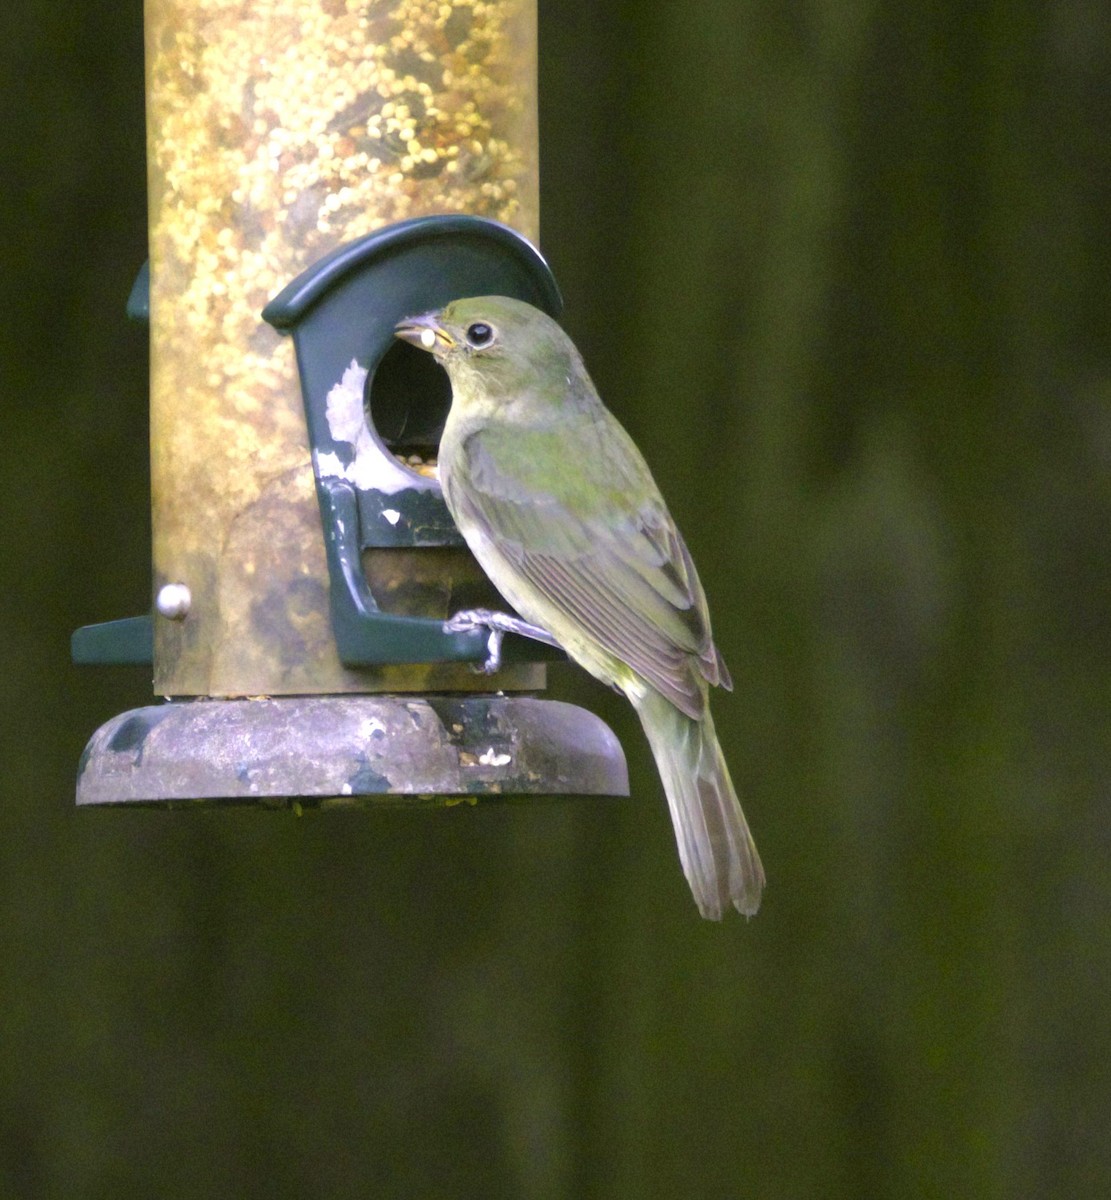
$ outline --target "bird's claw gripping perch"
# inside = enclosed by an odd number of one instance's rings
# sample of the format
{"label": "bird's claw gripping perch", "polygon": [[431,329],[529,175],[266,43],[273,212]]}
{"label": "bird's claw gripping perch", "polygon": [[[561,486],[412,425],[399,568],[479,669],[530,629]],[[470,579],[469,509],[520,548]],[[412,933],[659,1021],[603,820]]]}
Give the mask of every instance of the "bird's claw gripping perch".
{"label": "bird's claw gripping perch", "polygon": [[487,658],[477,670],[486,674],[492,674],[499,670],[502,664],[501,656],[503,639],[506,633],[512,633],[554,646],[558,645],[554,638],[544,629],[507,614],[484,609],[460,610],[445,622],[443,628],[446,633],[468,632],[477,629],[489,630],[487,641]]}

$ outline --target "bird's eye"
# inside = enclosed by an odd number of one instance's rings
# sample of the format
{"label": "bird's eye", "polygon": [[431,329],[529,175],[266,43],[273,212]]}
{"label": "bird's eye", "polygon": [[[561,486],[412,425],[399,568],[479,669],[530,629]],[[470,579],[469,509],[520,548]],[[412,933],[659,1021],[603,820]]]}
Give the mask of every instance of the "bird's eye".
{"label": "bird's eye", "polygon": [[466,328],[466,339],[471,347],[479,349],[489,345],[494,337],[494,329],[489,325],[482,322],[475,322]]}

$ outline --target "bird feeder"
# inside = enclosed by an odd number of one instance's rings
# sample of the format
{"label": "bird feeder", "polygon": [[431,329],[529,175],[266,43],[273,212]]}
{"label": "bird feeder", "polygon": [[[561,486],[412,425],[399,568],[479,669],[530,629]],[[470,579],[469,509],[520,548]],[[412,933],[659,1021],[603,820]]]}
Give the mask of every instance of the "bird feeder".
{"label": "bird feeder", "polygon": [[559,290],[533,243],[537,221],[534,0],[285,0],[246,8],[223,0],[146,0],[150,262],[128,305],[151,324],[151,423],[154,604],[152,615],[78,629],[72,642],[75,662],[150,662],[159,703],[119,715],[97,731],[81,759],[78,804],[214,801],[285,803],[451,802],[461,796],[627,793],[621,746],[599,718],[575,706],[539,699],[550,649],[509,635],[500,671],[485,676],[486,638],[480,631],[445,632],[444,622],[460,608],[503,607],[446,512],[435,471],[436,449],[451,398],[447,378],[429,358],[392,337],[396,321],[466,295],[504,293],[557,313]]}

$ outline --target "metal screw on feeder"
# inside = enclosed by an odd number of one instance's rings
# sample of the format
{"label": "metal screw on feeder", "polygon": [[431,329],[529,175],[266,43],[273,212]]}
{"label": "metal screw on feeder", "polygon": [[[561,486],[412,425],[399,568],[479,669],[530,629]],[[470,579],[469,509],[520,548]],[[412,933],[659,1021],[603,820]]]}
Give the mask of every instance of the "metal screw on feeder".
{"label": "metal screw on feeder", "polygon": [[444,620],[462,608],[503,607],[450,521],[435,476],[434,455],[449,401],[447,381],[425,356],[391,336],[397,320],[464,295],[503,293],[556,312],[560,297],[548,269],[525,235],[536,235],[535,0],[427,5],[369,0],[353,12],[328,0],[286,0],[248,11],[214,0],[146,0],[151,265],[131,296],[129,312],[150,314],[152,355],[151,423],[155,598],[153,615],[78,629],[72,642],[75,662],[152,662],[155,693],[171,699],[115,717],[95,733],[81,762],[78,804],[208,801],[344,804],[505,794],[626,794],[627,780],[621,746],[600,719],[579,708],[522,694],[544,687],[546,648],[508,635],[503,669],[490,678],[474,670],[487,655],[481,631],[444,632]]}
{"label": "metal screw on feeder", "polygon": [[191,604],[191,594],[187,586],[183,584],[166,584],[159,591],[155,599],[155,609],[160,615],[172,620],[181,620],[187,615]]}

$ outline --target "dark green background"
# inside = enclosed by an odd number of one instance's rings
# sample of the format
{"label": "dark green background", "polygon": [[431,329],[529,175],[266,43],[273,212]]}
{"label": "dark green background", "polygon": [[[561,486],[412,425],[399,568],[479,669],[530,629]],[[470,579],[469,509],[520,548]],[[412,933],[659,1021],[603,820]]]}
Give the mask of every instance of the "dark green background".
{"label": "dark green background", "polygon": [[73,774],[84,740],[107,717],[148,700],[142,671],[75,671],[66,659],[73,626],[143,610],[149,586],[145,336],[122,321],[122,304],[145,251],[141,31],[138,3],[22,1],[0,14],[3,160],[3,730],[0,823],[0,1197],[711,1198],[1095,1197],[1111,1194],[1111,594],[1106,561],[1111,512],[1111,190],[1111,19],[1102,0],[832,0],[793,3],[542,0],[543,245],[566,295],[566,319],[603,393],[643,447],[701,566],[737,691],[717,698],[715,716],[769,872],[764,911],[752,922],[701,923],[680,876],[663,801],[641,736],[616,699],[566,670],[555,689],[601,710],[624,737],[633,770],[633,800],[413,814],[74,812]]}

